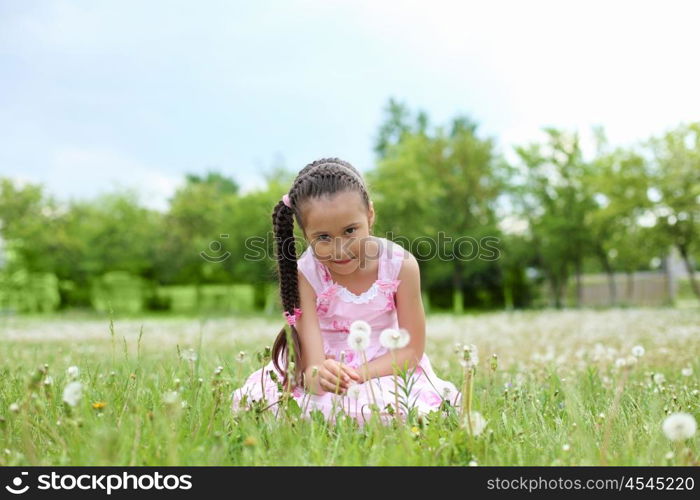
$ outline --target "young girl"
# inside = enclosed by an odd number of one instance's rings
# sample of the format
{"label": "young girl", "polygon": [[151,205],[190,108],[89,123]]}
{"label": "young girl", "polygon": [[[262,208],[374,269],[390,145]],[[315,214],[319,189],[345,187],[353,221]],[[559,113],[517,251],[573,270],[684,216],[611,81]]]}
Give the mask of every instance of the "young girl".
{"label": "young girl", "polygon": [[[277,382],[269,375],[274,371],[283,387],[290,388],[305,417],[316,408],[332,421],[339,410],[362,423],[371,417],[373,403],[379,409],[382,420],[388,420],[397,408],[395,366],[415,368],[411,376],[413,384],[408,399],[399,387],[399,414],[405,414],[405,402],[423,414],[439,408],[444,397],[454,406],[460,404],[461,395],[453,384],[437,377],[425,352],[425,319],[421,296],[419,266],[414,256],[396,243],[371,235],[375,214],[363,177],[352,165],[335,157],[313,162],[300,171],[290,190],[276,206],[272,215],[275,237],[281,300],[290,330],[294,357],[292,366],[285,327],[279,332],[272,349],[272,361],[249,376],[244,385],[232,393],[233,412],[264,396],[269,405],[280,398]],[[371,330],[368,344],[364,348],[364,358],[348,344],[350,326],[356,320],[362,320]],[[404,346],[391,350],[380,343],[380,334],[388,328],[403,329]],[[297,261],[293,232],[294,219],[299,225],[308,246]]]}

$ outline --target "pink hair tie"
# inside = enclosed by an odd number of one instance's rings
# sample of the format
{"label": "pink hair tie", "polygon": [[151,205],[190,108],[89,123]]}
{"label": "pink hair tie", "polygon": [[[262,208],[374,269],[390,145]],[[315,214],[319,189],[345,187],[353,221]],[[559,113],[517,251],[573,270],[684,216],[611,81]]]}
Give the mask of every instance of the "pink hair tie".
{"label": "pink hair tie", "polygon": [[297,319],[302,315],[302,310],[298,308],[294,308],[294,313],[293,315],[286,311],[284,312],[284,316],[285,316],[288,324],[292,326],[296,324]]}
{"label": "pink hair tie", "polygon": [[288,193],[287,195],[286,193],[284,196],[283,194],[282,200],[286,206],[291,208],[291,204]]}

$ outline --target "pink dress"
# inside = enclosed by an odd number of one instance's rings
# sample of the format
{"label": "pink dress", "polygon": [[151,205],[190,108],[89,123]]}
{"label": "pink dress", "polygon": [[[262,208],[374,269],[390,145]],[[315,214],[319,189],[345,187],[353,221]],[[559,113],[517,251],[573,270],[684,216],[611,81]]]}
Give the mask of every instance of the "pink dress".
{"label": "pink dress", "polygon": [[[400,283],[398,277],[401,266],[408,253],[403,247],[384,238],[373,237],[379,243],[380,251],[377,279],[370,288],[358,296],[333,281],[328,268],[315,257],[311,247],[307,248],[297,261],[298,267],[316,292],[316,308],[326,355],[332,355],[339,361],[341,351],[345,351],[345,363],[362,373],[362,357],[348,346],[347,339],[350,325],[354,320],[361,319],[367,321],[372,329],[369,345],[365,352],[368,362],[390,351],[380,344],[379,337],[385,328],[399,328],[395,299],[396,291]],[[375,402],[381,411],[380,418],[385,422],[391,418],[386,405],[395,406],[395,376],[387,375],[357,385],[356,389],[342,396],[327,392],[321,395],[312,395],[299,386],[292,393],[302,410],[302,416],[307,417],[311,411],[318,408],[331,422],[339,410],[354,418],[362,425],[371,415],[370,403]],[[399,388],[399,406],[401,414],[405,414],[405,408],[414,406],[420,415],[439,408],[444,397],[454,406],[460,404],[461,395],[453,383],[438,378],[433,370],[427,355],[423,354],[422,359],[410,379],[413,383],[408,396]],[[232,408],[234,412],[240,409],[242,395],[247,394],[249,400],[258,400],[262,397],[263,377],[265,397],[271,404],[280,398],[277,386],[268,373],[275,369],[271,360],[264,368],[264,376],[261,368],[250,375],[243,386],[232,393]]]}

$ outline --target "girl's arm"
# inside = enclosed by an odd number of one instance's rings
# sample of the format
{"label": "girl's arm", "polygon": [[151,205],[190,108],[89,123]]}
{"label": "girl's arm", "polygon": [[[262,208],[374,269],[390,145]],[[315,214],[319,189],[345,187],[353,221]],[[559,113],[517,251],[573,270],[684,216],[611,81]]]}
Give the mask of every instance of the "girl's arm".
{"label": "girl's arm", "polygon": [[301,347],[301,365],[304,375],[304,385],[315,394],[320,394],[324,392],[320,385],[320,376],[312,377],[312,372],[314,365],[320,370],[325,358],[323,343],[316,311],[316,296],[313,288],[301,271],[298,271],[298,281],[302,313],[296,324],[297,331],[300,337]]}
{"label": "girl's arm", "polygon": [[[408,257],[403,263],[398,278],[401,282],[396,293],[397,311],[399,327],[404,328],[410,333],[410,341],[406,347],[394,350],[394,356],[399,369],[403,369],[407,362],[409,369],[414,368],[420,361],[423,355],[425,346],[425,315],[422,300],[420,282],[420,270],[417,260],[409,251]],[[368,378],[392,375],[394,371],[392,366],[393,360],[391,351],[367,363],[369,374]],[[364,378],[364,370],[359,368],[360,375]]]}

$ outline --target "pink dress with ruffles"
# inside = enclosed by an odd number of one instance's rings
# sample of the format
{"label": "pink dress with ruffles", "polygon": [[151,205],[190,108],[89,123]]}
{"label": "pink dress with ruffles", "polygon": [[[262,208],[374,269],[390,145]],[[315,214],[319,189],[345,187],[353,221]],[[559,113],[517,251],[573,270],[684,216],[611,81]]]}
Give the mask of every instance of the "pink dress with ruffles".
{"label": "pink dress with ruffles", "polygon": [[[298,267],[316,292],[316,307],[326,356],[332,355],[339,361],[341,351],[345,351],[345,363],[362,373],[362,357],[350,348],[347,342],[350,324],[358,318],[368,322],[372,329],[369,345],[364,353],[368,362],[389,352],[380,344],[379,337],[385,328],[399,328],[395,297],[400,281],[398,277],[401,266],[408,253],[403,247],[384,238],[374,237],[379,244],[380,252],[377,279],[369,289],[358,296],[334,282],[326,266],[315,257],[311,247],[307,248],[297,261]],[[306,417],[314,408],[322,411],[326,418],[332,421],[339,410],[357,420],[362,425],[371,415],[370,405],[374,400],[381,411],[380,418],[387,421],[390,417],[386,405],[395,406],[395,380],[393,375],[387,375],[359,384],[358,391],[344,395],[338,395],[328,392],[321,395],[313,395],[305,392],[303,387],[297,387],[292,393]],[[440,407],[443,397],[456,407],[460,403],[461,395],[453,383],[438,378],[425,352],[411,379],[413,383],[408,398],[399,386],[399,403],[400,413],[405,413],[404,403],[416,408],[419,414],[425,414]],[[271,360],[265,367],[250,375],[243,386],[232,393],[232,408],[234,412],[240,409],[243,394],[248,394],[248,401],[262,399],[263,375],[265,396],[271,404],[279,399],[279,394],[276,383],[269,376],[269,371],[276,370]]]}

